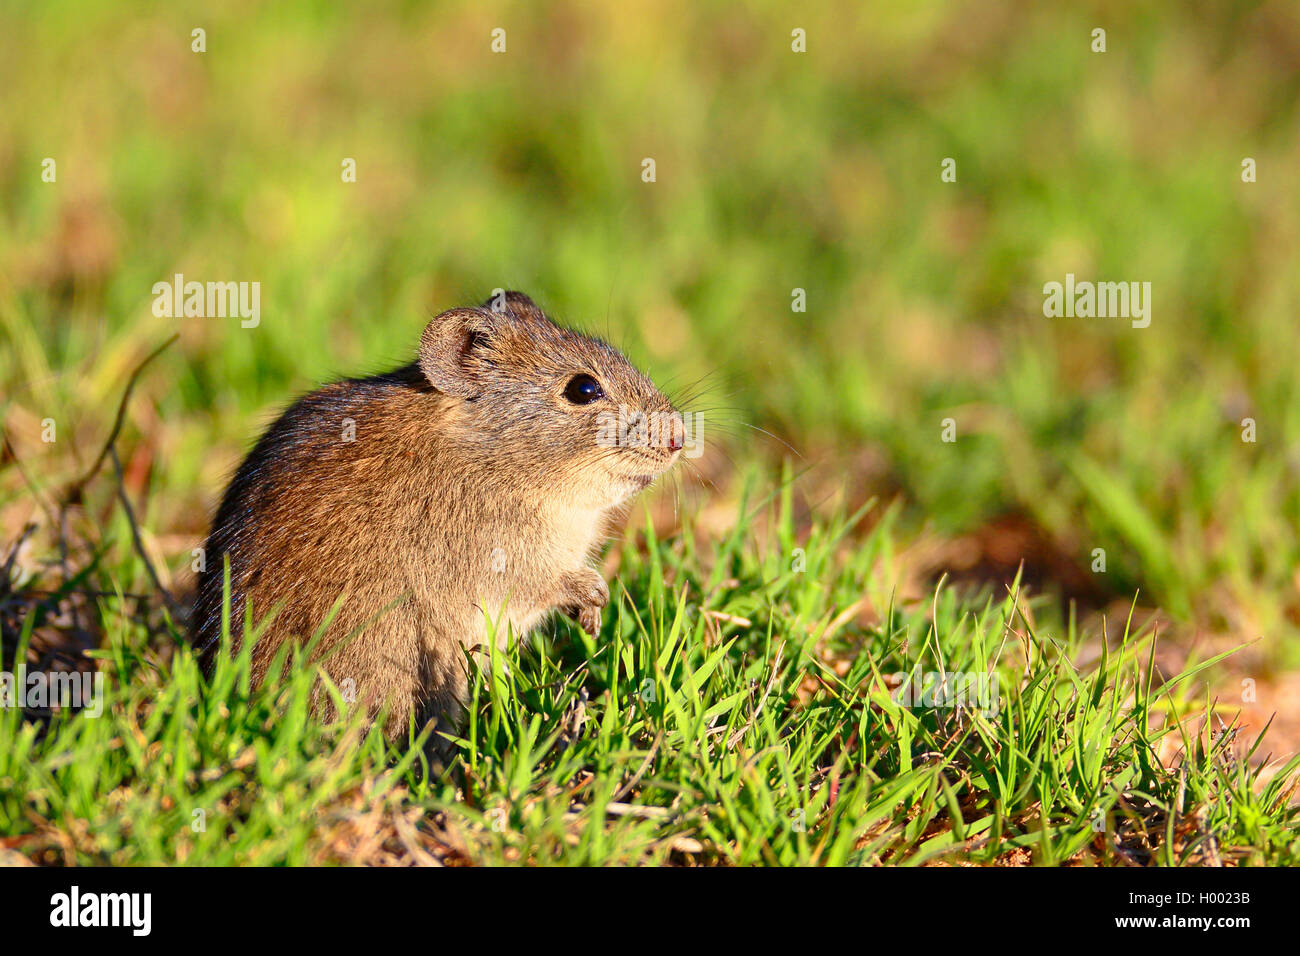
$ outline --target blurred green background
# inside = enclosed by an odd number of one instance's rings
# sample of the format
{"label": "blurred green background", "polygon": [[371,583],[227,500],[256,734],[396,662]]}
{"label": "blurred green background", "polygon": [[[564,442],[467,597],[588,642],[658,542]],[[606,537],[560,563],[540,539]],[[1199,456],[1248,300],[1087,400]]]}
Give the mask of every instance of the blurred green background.
{"label": "blurred green background", "polygon": [[[1297,394],[1300,208],[1300,7],[1295,3],[820,3],[806,6],[691,3],[276,3],[3,2],[0,12],[0,416],[33,481],[52,487],[83,469],[102,443],[131,368],[174,330],[181,338],[142,379],[125,430],[129,479],[152,543],[173,570],[184,566],[237,459],[279,406],[323,380],[405,361],[430,313],[509,287],[527,290],[561,320],[607,334],[657,377],[684,385],[708,375],[701,404],[721,419],[704,434],[726,453],[702,493],[727,498],[731,463],[778,463],[787,450],[751,425],[793,445],[810,503],[839,485],[850,504],[875,494],[902,502],[902,533],[928,543],[933,568],[1004,571],[1025,557],[1041,586],[1101,607],[1141,592],[1188,632],[1258,639],[1283,659],[1300,619],[1300,398]],[[261,282],[261,323],[154,317],[151,286],[180,272],[190,279]],[[1121,319],[1044,318],[1042,286],[1065,278],[1152,283],[1152,325],[1140,330]],[[7,536],[36,510],[8,454],[0,480]],[[56,443],[39,440],[44,418],[59,423]],[[1093,548],[1106,549],[1107,573],[1091,572]],[[940,181],[943,158],[956,159],[956,183]],[[1242,418],[1256,419],[1257,442],[1242,442]],[[1256,160],[1258,182],[1242,182],[1243,158]],[[806,30],[806,53],[792,52],[792,29]],[[343,159],[356,159],[357,182],[342,182]],[[42,182],[43,159],[57,161],[57,182]],[[793,289],[806,290],[807,312],[791,311]],[[943,419],[955,420],[957,442],[940,441]],[[193,29],[206,30],[206,52],[191,51]],[[656,160],[656,182],[641,181],[644,158]],[[493,29],[505,29],[506,52],[491,51]],[[1092,52],[1095,28],[1106,30],[1106,52]]]}

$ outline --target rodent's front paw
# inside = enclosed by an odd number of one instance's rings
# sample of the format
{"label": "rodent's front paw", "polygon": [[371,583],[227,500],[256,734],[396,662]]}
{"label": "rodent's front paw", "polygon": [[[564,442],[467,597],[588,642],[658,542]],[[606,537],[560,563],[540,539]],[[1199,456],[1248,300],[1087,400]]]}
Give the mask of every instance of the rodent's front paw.
{"label": "rodent's front paw", "polygon": [[591,568],[585,567],[575,571],[567,572],[560,577],[560,597],[556,603],[566,606],[584,607],[591,606],[602,608],[609,603],[609,590],[607,584],[597,571]]}
{"label": "rodent's front paw", "polygon": [[599,635],[601,627],[602,613],[601,608],[593,605],[589,605],[578,609],[575,619],[584,632],[593,637]]}
{"label": "rodent's front paw", "polygon": [[583,568],[577,571],[569,572],[562,576],[560,586],[560,596],[556,603],[588,634],[594,637],[600,632],[601,610],[609,603],[609,592],[607,584],[593,568]]}

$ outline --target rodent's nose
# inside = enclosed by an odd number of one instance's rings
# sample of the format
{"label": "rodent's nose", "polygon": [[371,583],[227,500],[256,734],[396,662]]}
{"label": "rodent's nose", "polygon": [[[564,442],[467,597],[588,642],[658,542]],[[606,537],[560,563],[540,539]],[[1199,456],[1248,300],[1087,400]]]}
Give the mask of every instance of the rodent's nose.
{"label": "rodent's nose", "polygon": [[680,451],[684,446],[685,430],[684,423],[676,415],[668,431],[666,447],[671,451]]}

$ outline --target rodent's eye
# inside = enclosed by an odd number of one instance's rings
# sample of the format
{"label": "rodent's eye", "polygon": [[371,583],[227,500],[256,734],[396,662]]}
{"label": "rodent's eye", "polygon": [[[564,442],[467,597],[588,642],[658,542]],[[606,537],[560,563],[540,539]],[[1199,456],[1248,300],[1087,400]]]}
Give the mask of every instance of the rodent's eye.
{"label": "rodent's eye", "polygon": [[583,405],[592,403],[602,397],[604,393],[596,379],[586,374],[580,374],[573,377],[567,384],[564,391],[565,398],[573,404]]}

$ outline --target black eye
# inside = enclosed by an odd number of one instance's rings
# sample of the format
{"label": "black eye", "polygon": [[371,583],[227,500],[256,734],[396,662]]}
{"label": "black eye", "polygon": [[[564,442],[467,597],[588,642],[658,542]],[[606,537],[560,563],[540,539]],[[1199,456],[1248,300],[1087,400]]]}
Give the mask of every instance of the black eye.
{"label": "black eye", "polygon": [[572,403],[579,405],[589,404],[603,397],[603,392],[599,383],[592,376],[585,374],[580,374],[573,377],[567,384],[564,391],[565,398]]}

